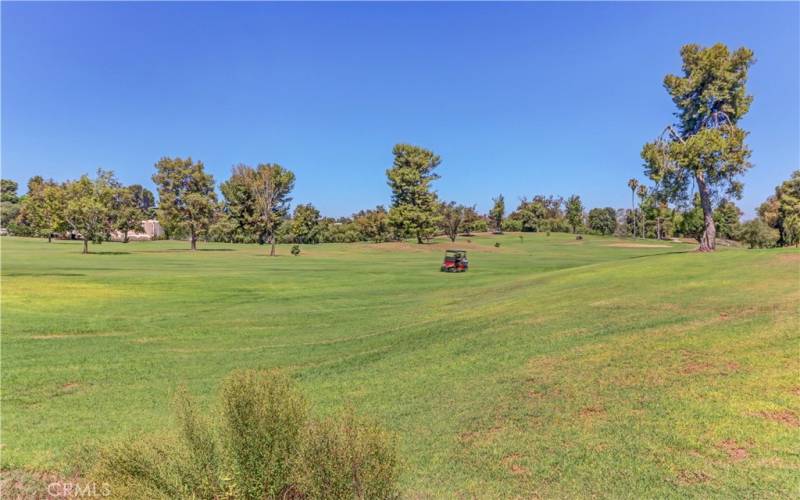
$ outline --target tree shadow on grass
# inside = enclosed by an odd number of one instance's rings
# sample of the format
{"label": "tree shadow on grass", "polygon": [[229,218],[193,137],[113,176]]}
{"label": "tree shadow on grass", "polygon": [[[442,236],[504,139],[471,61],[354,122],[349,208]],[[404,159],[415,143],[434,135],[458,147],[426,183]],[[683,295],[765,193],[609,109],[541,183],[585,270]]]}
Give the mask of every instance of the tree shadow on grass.
{"label": "tree shadow on grass", "polygon": [[80,273],[40,273],[12,272],[10,273],[3,273],[2,276],[9,277],[50,277],[54,276],[75,277],[86,276],[86,274]]}
{"label": "tree shadow on grass", "polygon": [[204,249],[202,248],[194,250],[187,248],[185,249],[172,249],[150,250],[145,250],[137,251],[137,253],[181,253],[204,252],[231,252],[236,250],[234,249],[227,248],[213,249]]}
{"label": "tree shadow on grass", "polygon": [[129,255],[130,253],[131,252],[115,251],[90,251],[89,254],[92,255]]}
{"label": "tree shadow on grass", "polygon": [[627,259],[634,259],[649,258],[658,256],[678,254],[692,253],[697,250],[692,250],[686,249],[688,250],[681,250],[665,252],[655,252],[648,254],[633,256],[628,257]]}

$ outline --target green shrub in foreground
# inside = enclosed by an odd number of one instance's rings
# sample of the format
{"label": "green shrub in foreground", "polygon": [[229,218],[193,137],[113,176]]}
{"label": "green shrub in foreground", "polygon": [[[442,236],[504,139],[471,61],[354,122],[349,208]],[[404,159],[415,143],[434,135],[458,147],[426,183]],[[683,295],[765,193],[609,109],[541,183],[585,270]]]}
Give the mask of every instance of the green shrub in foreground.
{"label": "green shrub in foreground", "polygon": [[198,404],[183,391],[179,391],[176,401],[178,428],[175,434],[116,443],[101,450],[91,475],[94,480],[108,484],[114,498],[233,498],[252,499],[275,498],[388,498],[397,496],[396,484],[399,470],[395,444],[386,432],[348,412],[340,417],[317,421],[309,419],[307,403],[290,379],[274,372],[248,370],[234,372],[225,379],[220,390],[218,410],[211,419],[200,413]]}
{"label": "green shrub in foreground", "polygon": [[351,410],[338,417],[312,423],[308,428],[303,450],[296,473],[296,483],[299,491],[311,498],[362,499],[397,497],[398,459],[395,446],[390,436],[378,426],[355,416]]}
{"label": "green shrub in foreground", "polygon": [[273,373],[249,370],[235,372],[222,383],[221,396],[223,424],[221,428],[223,441],[230,458],[238,494],[246,498],[277,497],[290,486],[290,462],[299,452],[301,433],[307,422],[307,404],[288,378]]}

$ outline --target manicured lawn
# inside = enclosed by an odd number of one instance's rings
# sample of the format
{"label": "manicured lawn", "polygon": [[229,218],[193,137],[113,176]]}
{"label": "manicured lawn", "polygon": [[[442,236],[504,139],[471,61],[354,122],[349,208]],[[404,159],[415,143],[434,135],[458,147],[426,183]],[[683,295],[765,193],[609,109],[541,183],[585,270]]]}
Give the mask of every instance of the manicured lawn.
{"label": "manicured lawn", "polygon": [[397,432],[406,463],[402,486],[409,496],[625,496],[791,496],[800,488],[800,331],[800,253],[795,250],[727,250],[701,255],[688,245],[647,242],[647,247],[631,247],[631,240],[551,234],[476,236],[451,246],[468,248],[472,270],[461,275],[438,272],[444,248],[452,245],[370,244],[304,246],[298,258],[282,247],[278,258],[268,258],[264,246],[204,244],[193,254],[183,241],[93,245],[93,255],[80,255],[81,243],[2,238],[2,467],[56,470],[67,466],[75,450],[121,436],[160,431],[172,425],[169,399],[180,383],[210,402],[221,378],[235,368],[284,368],[296,378],[319,412],[333,412],[349,404]]}

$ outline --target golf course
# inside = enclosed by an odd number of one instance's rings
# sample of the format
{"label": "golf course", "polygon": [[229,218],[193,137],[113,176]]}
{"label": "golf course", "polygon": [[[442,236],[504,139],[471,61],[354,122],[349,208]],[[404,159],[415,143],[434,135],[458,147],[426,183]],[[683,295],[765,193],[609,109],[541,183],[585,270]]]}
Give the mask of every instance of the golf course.
{"label": "golf course", "polygon": [[[93,450],[115,440],[171,432],[174,422],[171,401],[180,385],[210,406],[224,377],[236,368],[279,369],[297,382],[319,416],[349,408],[377,422],[395,435],[402,463],[400,485],[404,497],[726,497],[790,497],[800,488],[800,369],[798,319],[800,255],[795,248],[767,249],[721,248],[712,253],[695,252],[696,245],[666,241],[554,233],[477,234],[419,245],[409,242],[302,245],[298,257],[279,244],[276,258],[268,258],[268,246],[201,242],[193,253],[185,240],[101,244],[82,256],[82,242],[2,237],[2,469],[66,472],[91,461]],[[445,249],[467,250],[471,269],[465,273],[440,273]]]}

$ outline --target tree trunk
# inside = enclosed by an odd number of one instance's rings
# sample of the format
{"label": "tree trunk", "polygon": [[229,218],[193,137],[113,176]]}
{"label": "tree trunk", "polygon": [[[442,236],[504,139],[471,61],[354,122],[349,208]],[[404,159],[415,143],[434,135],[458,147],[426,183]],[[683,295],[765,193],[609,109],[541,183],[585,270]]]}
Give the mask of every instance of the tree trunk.
{"label": "tree trunk", "polygon": [[637,234],[636,233],[636,220],[635,199],[635,194],[633,188],[632,190],[632,209],[631,218],[633,222],[633,227],[632,234],[633,238],[636,238]]}
{"label": "tree trunk", "polygon": [[270,236],[271,247],[269,256],[270,255],[272,257],[276,255],[276,238],[274,234]]}
{"label": "tree trunk", "polygon": [[418,244],[423,244],[423,240],[421,231],[417,231],[417,236]]}
{"label": "tree trunk", "polygon": [[704,229],[700,239],[700,245],[697,251],[706,252],[715,251],[715,244],[716,230],[713,218],[713,212],[710,193],[703,176],[702,173],[698,173],[696,176],[704,217]]}
{"label": "tree trunk", "polygon": [[129,241],[128,235],[128,231],[126,229],[123,234],[124,234],[123,239],[123,243],[128,243]]}
{"label": "tree trunk", "polygon": [[88,254],[89,253],[88,248],[88,239],[84,238],[83,241],[83,249],[82,253],[84,254]]}
{"label": "tree trunk", "polygon": [[193,230],[192,228],[190,237],[191,245],[191,250],[194,251],[198,248],[196,247],[197,237],[194,230],[194,228]]}
{"label": "tree trunk", "polygon": [[51,243],[52,239],[52,233],[50,232],[48,232],[48,243]]}
{"label": "tree trunk", "polygon": [[644,212],[642,210],[641,218],[642,216],[641,224],[641,228],[642,238],[645,239],[646,237],[646,221]]}

